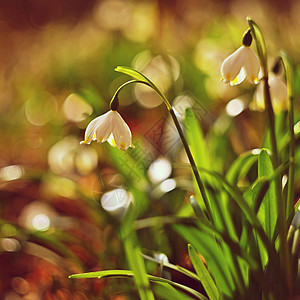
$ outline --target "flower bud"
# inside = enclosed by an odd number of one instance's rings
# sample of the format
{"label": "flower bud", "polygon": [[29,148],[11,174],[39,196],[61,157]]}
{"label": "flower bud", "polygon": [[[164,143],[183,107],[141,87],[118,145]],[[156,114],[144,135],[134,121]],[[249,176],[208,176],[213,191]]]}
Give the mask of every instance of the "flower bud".
{"label": "flower bud", "polygon": [[119,107],[119,100],[117,95],[115,95],[111,101],[110,104],[110,109],[113,111],[117,111]]}
{"label": "flower bud", "polygon": [[244,34],[242,42],[243,45],[247,47],[251,47],[250,46],[252,42],[252,38],[251,29],[248,29]]}

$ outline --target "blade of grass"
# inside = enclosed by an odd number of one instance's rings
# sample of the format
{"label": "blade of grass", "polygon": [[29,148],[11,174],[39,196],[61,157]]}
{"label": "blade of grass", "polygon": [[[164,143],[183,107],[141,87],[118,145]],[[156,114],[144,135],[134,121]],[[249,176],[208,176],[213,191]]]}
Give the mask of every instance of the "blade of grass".
{"label": "blade of grass", "polygon": [[219,293],[217,288],[211,276],[208,271],[199,257],[197,253],[191,244],[189,244],[188,247],[189,255],[195,270],[207,294],[210,300],[219,300]]}
{"label": "blade of grass", "polygon": [[[276,225],[278,217],[278,212],[276,202],[276,195],[275,184],[273,181],[263,199],[260,210],[258,212],[258,217],[261,223],[264,228],[266,233],[270,240],[273,240]],[[274,172],[273,166],[270,158],[266,150],[263,149],[259,154],[258,163],[258,178],[266,177],[271,176]]]}
{"label": "blade of grass", "polygon": [[155,299],[151,289],[150,290],[150,285],[143,258],[142,257],[135,230],[134,230],[132,225],[135,218],[135,212],[132,205],[130,205],[126,217],[121,227],[121,236],[123,240],[127,259],[130,267],[133,272],[135,282],[139,292],[139,294],[142,300],[153,300]]}
{"label": "blade of grass", "polygon": [[[103,271],[91,272],[86,273],[76,274],[70,275],[69,278],[98,278],[98,279],[110,277],[119,278],[125,277],[130,278],[134,277],[134,273],[132,271],[128,270],[107,270]],[[162,278],[150,275],[148,275],[148,279],[152,282],[166,283],[171,285],[186,292],[200,300],[208,300],[208,298],[193,289],[181,284]]]}
{"label": "blade of grass", "polygon": [[192,244],[196,249],[206,260],[208,269],[210,273],[214,275],[214,279],[221,293],[229,297],[232,297],[234,288],[234,285],[229,268],[228,269],[227,261],[219,245],[215,239],[213,235],[207,233],[202,231],[198,228],[192,227],[187,227],[183,225],[173,225],[173,227],[187,242]]}
{"label": "blade of grass", "polygon": [[253,154],[253,151],[249,151],[242,154],[232,163],[230,168],[226,174],[226,178],[231,184],[236,185],[238,184],[239,179],[246,175],[247,174],[249,170],[257,160],[258,157],[257,154]]}
{"label": "blade of grass", "polygon": [[154,287],[154,289],[155,295],[159,296],[159,299],[166,300],[191,300],[191,298],[185,294],[181,292],[180,292],[170,285],[171,284],[164,283],[157,281]]}

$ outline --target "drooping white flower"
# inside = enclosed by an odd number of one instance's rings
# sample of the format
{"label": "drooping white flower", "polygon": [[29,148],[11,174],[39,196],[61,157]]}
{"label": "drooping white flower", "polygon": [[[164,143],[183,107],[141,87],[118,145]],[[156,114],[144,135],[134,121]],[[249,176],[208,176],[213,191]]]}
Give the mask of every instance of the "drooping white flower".
{"label": "drooping white flower", "polygon": [[221,66],[221,72],[222,78],[220,79],[226,83],[229,82],[231,86],[239,84],[244,81],[245,78],[252,83],[256,84],[258,83],[258,79],[260,68],[260,64],[259,60],[257,56],[252,49],[247,46],[243,45],[228,57],[224,60]]}
{"label": "drooping white flower", "polygon": [[116,146],[122,150],[126,150],[130,147],[134,147],[132,143],[132,137],[131,132],[129,127],[117,111],[113,110],[109,110],[109,111],[91,121],[88,125],[85,132],[85,140],[79,143],[82,144],[90,144],[94,140],[102,143],[108,141],[112,146]]}
{"label": "drooping white flower", "polygon": [[[288,110],[289,104],[287,87],[280,74],[275,74],[270,71],[269,76],[268,84],[269,83],[271,99],[273,108],[276,115],[283,110]],[[258,86],[253,96],[253,101],[249,104],[249,108],[253,110],[262,111],[265,109],[264,97],[263,88],[263,83],[261,82]]]}

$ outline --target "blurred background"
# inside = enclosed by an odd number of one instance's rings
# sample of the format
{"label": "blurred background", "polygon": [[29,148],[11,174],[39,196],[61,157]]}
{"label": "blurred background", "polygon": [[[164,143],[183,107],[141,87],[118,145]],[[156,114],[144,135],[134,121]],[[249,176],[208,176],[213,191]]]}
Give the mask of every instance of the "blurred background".
{"label": "blurred background", "polygon": [[[184,120],[184,108],[192,106],[206,135],[213,136],[211,148],[216,171],[225,173],[232,161],[242,152],[261,147],[265,136],[265,114],[247,109],[256,88],[245,83],[237,87],[230,87],[220,82],[220,65],[225,58],[241,45],[241,38],[247,27],[246,17],[250,16],[263,28],[269,53],[270,67],[275,60],[280,50],[284,49],[294,64],[296,77],[300,78],[300,18],[300,2],[283,0],[271,1],[146,0],[142,1],[123,0],[0,0],[0,238],[0,299],[8,300],[65,299],[138,299],[137,293],[128,280],[69,280],[68,275],[81,272],[128,267],[118,229],[124,209],[132,199],[129,187],[138,188],[141,196],[141,217],[181,213],[188,216],[189,212],[185,205],[193,189],[189,170],[173,165],[187,162],[179,142],[177,134],[159,98],[147,88],[132,85],[120,93],[120,112],[132,130],[135,149],[122,153],[108,146],[95,143],[89,146],[79,146],[88,122],[108,110],[108,104],[115,90],[129,78],[114,71],[115,66],[122,65],[134,67],[150,77],[165,93],[176,109],[180,119]],[[172,231],[159,225],[142,231],[139,237],[143,248],[164,253],[172,263],[190,267],[186,254],[186,244]],[[296,122],[300,120],[299,109],[300,84],[295,86]],[[300,189],[298,172],[296,176],[296,199]],[[155,265],[149,267],[155,273]],[[287,118],[284,111],[281,118]]]}

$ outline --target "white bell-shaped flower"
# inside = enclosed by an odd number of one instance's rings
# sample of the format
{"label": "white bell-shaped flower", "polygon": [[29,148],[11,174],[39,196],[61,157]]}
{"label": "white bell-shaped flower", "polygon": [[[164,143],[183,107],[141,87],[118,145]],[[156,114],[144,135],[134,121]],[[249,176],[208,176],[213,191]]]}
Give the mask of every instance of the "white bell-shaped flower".
{"label": "white bell-shaped flower", "polygon": [[[272,71],[269,75],[269,78],[268,83],[269,83],[271,99],[275,115],[284,110],[288,110],[289,104],[287,87],[280,74],[274,74]],[[263,85],[263,81],[258,86],[253,96],[253,100],[249,105],[250,110],[263,111],[265,108],[264,98]]]}
{"label": "white bell-shaped flower", "polygon": [[231,86],[239,84],[244,81],[245,78],[252,83],[256,84],[258,83],[258,79],[260,68],[260,63],[258,58],[256,54],[247,46],[243,45],[232,54],[224,60],[221,66],[221,72],[222,78],[220,79],[226,83],[229,82]]}
{"label": "white bell-shaped flower", "polygon": [[132,143],[132,137],[131,132],[129,127],[117,111],[111,110],[91,121],[88,125],[85,132],[85,140],[79,143],[82,144],[90,144],[94,140],[102,143],[108,141],[112,146],[116,146],[122,150],[126,150],[130,147],[134,147]]}

